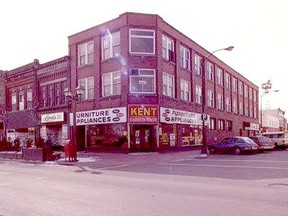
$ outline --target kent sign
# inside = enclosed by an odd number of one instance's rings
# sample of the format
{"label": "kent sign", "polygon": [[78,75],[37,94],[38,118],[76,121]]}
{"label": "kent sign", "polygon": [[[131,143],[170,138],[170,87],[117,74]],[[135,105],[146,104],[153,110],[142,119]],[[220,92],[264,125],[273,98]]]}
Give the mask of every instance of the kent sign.
{"label": "kent sign", "polygon": [[128,113],[129,123],[146,124],[154,124],[158,123],[158,116],[159,110],[158,105],[152,105],[148,104],[140,105],[142,104],[139,104],[135,105],[129,105],[128,109],[129,111]]}

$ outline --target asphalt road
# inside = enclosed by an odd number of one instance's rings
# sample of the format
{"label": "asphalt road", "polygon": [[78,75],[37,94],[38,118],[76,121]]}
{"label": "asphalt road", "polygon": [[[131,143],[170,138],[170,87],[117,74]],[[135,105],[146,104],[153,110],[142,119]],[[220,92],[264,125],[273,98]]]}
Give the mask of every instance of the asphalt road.
{"label": "asphalt road", "polygon": [[0,161],[0,216],[32,216],[83,215],[108,216],[116,215],[122,216],[171,215],[232,216],[269,216],[273,215],[282,216],[287,215],[288,205],[288,151],[277,151],[262,154],[237,156],[231,155],[213,155],[205,159],[195,159],[195,155],[185,154],[178,158],[176,153],[171,157],[164,155],[113,156],[108,162],[108,157],[97,156],[96,162],[86,162],[78,163],[73,166],[56,165],[52,163],[34,164]]}

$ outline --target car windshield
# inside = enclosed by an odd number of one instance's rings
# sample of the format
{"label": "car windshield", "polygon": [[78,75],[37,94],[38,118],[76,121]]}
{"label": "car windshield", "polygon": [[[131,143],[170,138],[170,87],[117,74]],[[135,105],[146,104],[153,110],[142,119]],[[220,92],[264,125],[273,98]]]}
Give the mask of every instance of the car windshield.
{"label": "car windshield", "polygon": [[254,144],[254,141],[252,139],[245,137],[241,137],[241,138],[245,143]]}

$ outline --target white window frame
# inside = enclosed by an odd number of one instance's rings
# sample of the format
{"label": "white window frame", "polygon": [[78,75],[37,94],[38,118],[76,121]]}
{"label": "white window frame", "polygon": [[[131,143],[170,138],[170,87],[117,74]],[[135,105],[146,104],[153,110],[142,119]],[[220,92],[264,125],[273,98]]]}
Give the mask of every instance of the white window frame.
{"label": "white window frame", "polygon": [[[140,29],[129,29],[129,52],[132,54],[143,54],[150,55],[155,54],[155,32],[154,30]],[[153,51],[152,52],[136,51],[132,51],[132,41],[134,38],[146,40],[145,39],[151,40],[152,38],[153,48],[152,46]],[[152,33],[152,37],[151,35],[147,35],[133,34],[134,30],[136,32],[143,32]]]}
{"label": "white window frame", "polygon": [[245,108],[244,113],[245,111],[244,115],[246,116],[249,116],[249,112],[248,105],[246,102],[244,106],[245,106]]}
{"label": "white window frame", "polygon": [[223,110],[224,108],[224,99],[223,94],[219,93],[217,94],[218,108],[219,110]]}
{"label": "white window frame", "polygon": [[33,106],[33,98],[32,89],[30,88],[31,89],[27,89],[26,93],[27,103],[27,108],[31,109]]}
{"label": "white window frame", "polygon": [[180,66],[185,69],[190,70],[190,65],[191,57],[190,50],[187,48],[183,46],[180,46]]}
{"label": "white window frame", "polygon": [[248,98],[248,87],[245,83],[244,86],[244,97]]}
{"label": "white window frame", "polygon": [[[165,35],[162,35],[162,57],[167,60],[175,62],[174,61],[174,59],[171,59],[171,57],[174,58],[175,43],[174,42],[172,39]],[[172,54],[168,54],[171,52],[172,52]],[[170,56],[171,55],[173,56]]]}
{"label": "white window frame", "polygon": [[239,89],[238,88],[239,95],[242,95],[243,97],[243,85],[244,85],[242,81],[239,81],[238,87]]}
{"label": "white window frame", "polygon": [[[89,100],[94,99],[94,77],[86,77],[88,78],[79,79],[78,82],[78,86],[83,89],[83,94],[81,96],[81,100]],[[89,84],[92,80],[92,86],[89,85]],[[90,95],[89,93],[90,91]]]}
{"label": "white window frame", "polygon": [[223,86],[223,70],[219,68],[217,68],[217,83],[218,85]]}
{"label": "white window frame", "polygon": [[232,79],[232,91],[235,93],[237,93],[238,88],[237,84],[237,80],[234,76]]}
{"label": "white window frame", "polygon": [[163,85],[163,95],[171,97],[175,97],[175,84],[174,80],[175,80],[174,76],[166,73],[163,73],[162,77]]}
{"label": "white window frame", "polygon": [[233,99],[233,111],[236,115],[238,112],[237,99]]}
{"label": "white window frame", "polygon": [[[155,94],[156,92],[156,82],[155,73],[155,69],[147,69],[143,68],[141,69],[135,69],[139,72],[138,73],[137,75],[133,74],[130,74],[130,93],[143,94]],[[133,88],[132,87],[133,84],[132,79],[135,78],[140,78],[138,77],[147,78],[152,78],[153,80],[152,79],[153,85],[153,90],[151,91],[146,92],[142,91],[140,92],[132,91]],[[153,75],[147,74],[145,74],[145,71],[148,71],[153,72]],[[142,84],[141,82],[141,85],[145,85],[144,81]]]}
{"label": "white window frame", "polygon": [[195,102],[198,104],[203,104],[203,98],[202,91],[202,87],[198,85],[196,85],[195,88],[195,95],[196,99],[195,97]]}
{"label": "white window frame", "polygon": [[210,107],[214,108],[215,106],[215,94],[213,90],[208,90],[207,93],[207,103],[208,101],[207,105]]}
{"label": "white window frame", "polygon": [[180,82],[181,95],[181,99],[187,101],[191,101],[191,83],[188,81],[181,79]]}
{"label": "white window frame", "polygon": [[226,110],[227,112],[231,112],[231,98],[230,97],[226,97]]}
{"label": "white window frame", "polygon": [[201,75],[202,73],[202,57],[198,56],[200,55],[195,54],[194,57],[195,64],[194,66],[195,74],[197,75]]}
{"label": "white window frame", "polygon": [[243,102],[241,102],[243,101],[239,102],[239,113],[240,115],[244,115],[243,108]]}
{"label": "white window frame", "polygon": [[[114,72],[103,73],[102,76],[102,97],[106,97],[116,95],[121,95],[121,72],[119,71],[112,71]],[[108,82],[106,85],[105,80],[107,77]],[[108,93],[106,93],[105,89],[107,88],[108,89]]]}
{"label": "white window frame", "polygon": [[209,81],[213,82],[215,81],[214,66],[211,62],[207,62],[206,67],[208,78]]}
{"label": "white window frame", "polygon": [[[120,54],[120,32],[118,31],[113,33],[108,32],[108,35],[102,37],[102,60],[104,60],[119,56]],[[106,52],[107,50],[107,54]]]}
{"label": "white window frame", "polygon": [[[78,66],[82,66],[92,64],[94,63],[94,42],[92,41],[91,41],[78,45]],[[81,60],[82,58],[80,57],[84,57],[84,61],[82,64]],[[84,53],[81,53],[82,48]]]}
{"label": "white window frame", "polygon": [[19,104],[19,110],[24,110],[25,108],[25,101],[24,92],[25,91],[21,90],[18,95],[19,101],[18,106]]}
{"label": "white window frame", "polygon": [[231,75],[229,73],[225,73],[225,83],[226,89],[231,90]]}

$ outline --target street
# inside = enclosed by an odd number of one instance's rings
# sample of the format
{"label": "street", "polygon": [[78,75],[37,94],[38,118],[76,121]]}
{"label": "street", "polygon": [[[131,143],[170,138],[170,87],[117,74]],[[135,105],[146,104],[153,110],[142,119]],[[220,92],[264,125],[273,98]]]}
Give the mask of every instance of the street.
{"label": "street", "polygon": [[51,163],[42,163],[38,164],[0,161],[0,216],[37,215],[45,216],[70,215],[95,215],[99,216],[114,215],[158,215],[199,215],[203,216],[208,215],[234,216],[251,215],[256,216],[287,215],[288,205],[288,151],[274,151],[261,154],[236,155],[212,155],[205,159],[198,159],[195,153],[186,152],[179,153],[131,155],[115,154],[97,154],[93,156],[96,161],[91,160],[81,161],[73,166],[67,166]]}

